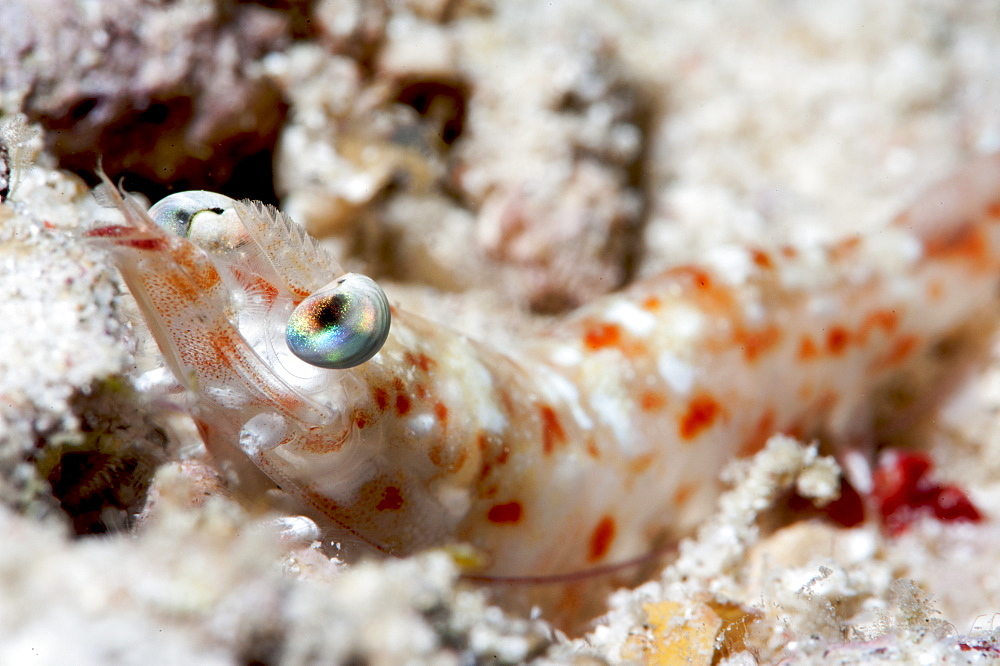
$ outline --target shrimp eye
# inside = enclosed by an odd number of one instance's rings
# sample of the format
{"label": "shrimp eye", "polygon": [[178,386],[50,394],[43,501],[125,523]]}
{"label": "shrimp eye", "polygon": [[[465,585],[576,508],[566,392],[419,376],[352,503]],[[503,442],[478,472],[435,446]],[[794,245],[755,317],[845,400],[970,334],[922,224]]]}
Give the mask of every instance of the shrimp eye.
{"label": "shrimp eye", "polygon": [[348,272],[302,301],[291,314],[286,329],[286,339],[289,349],[303,361],[319,367],[335,369],[343,369],[360,365],[374,356],[382,347],[388,335],[391,319],[389,303],[385,294],[375,281],[363,275]]}
{"label": "shrimp eye", "polygon": [[203,191],[187,191],[176,193],[162,199],[149,209],[149,215],[158,226],[175,235],[187,238],[207,250],[232,249],[245,240],[246,232],[234,208],[234,202],[231,198],[213,192]]}

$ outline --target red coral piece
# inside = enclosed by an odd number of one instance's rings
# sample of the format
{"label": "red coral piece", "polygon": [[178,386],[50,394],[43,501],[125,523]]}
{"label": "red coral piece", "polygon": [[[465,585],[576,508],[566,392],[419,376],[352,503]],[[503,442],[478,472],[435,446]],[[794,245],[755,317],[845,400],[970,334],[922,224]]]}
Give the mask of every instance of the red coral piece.
{"label": "red coral piece", "polygon": [[923,454],[899,451],[890,451],[883,454],[873,474],[873,496],[877,503],[884,524],[890,535],[897,536],[903,533],[921,516],[932,516],[941,521],[960,521],[979,522],[982,518],[981,514],[961,489],[953,485],[941,485],[932,479],[933,464],[930,458]]}

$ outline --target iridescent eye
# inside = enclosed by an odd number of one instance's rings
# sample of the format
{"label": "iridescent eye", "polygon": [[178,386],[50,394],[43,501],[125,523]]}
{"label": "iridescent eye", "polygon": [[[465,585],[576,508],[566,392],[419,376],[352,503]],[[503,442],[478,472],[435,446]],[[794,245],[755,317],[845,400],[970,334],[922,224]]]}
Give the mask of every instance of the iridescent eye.
{"label": "iridescent eye", "polygon": [[245,240],[246,232],[234,208],[234,201],[230,198],[217,193],[205,191],[186,191],[173,194],[161,200],[149,209],[149,215],[157,225],[178,236],[185,237],[206,249],[226,249],[235,247]]}
{"label": "iridescent eye", "polygon": [[382,347],[388,335],[391,318],[388,300],[380,287],[371,278],[350,272],[330,283],[301,302],[292,313],[286,328],[286,339],[289,349],[302,360],[318,367],[341,369],[357,366],[372,358]]}

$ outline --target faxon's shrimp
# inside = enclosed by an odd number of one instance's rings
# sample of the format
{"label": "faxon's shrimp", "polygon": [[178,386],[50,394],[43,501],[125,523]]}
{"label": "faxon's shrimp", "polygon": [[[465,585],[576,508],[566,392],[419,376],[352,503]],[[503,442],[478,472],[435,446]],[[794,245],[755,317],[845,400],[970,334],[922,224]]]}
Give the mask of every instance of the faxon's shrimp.
{"label": "faxon's shrimp", "polygon": [[867,392],[990,301],[1000,275],[1000,155],[981,158],[923,196],[889,225],[872,233],[816,248],[732,248],[725,265],[679,266],[590,304],[505,355],[438,324],[390,306],[374,281],[343,272],[326,252],[283,215],[267,207],[203,192],[173,195],[146,212],[133,200],[114,194],[126,224],[95,229],[88,235],[107,245],[176,378],[194,396],[193,415],[209,451],[234,468],[247,494],[264,487],[259,471],[292,496],[320,523],[345,529],[380,551],[399,555],[448,542],[466,542],[482,553],[482,574],[489,576],[555,576],[624,562],[682,534],[708,514],[719,491],[718,472],[728,459],[752,453],[773,433],[826,431],[842,437],[864,429]]}

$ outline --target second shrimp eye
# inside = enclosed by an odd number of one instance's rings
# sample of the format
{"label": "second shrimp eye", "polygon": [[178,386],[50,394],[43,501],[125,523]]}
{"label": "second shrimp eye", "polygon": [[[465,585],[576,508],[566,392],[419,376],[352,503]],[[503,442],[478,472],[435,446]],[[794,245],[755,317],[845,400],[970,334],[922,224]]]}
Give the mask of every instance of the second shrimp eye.
{"label": "second shrimp eye", "polygon": [[222,250],[235,248],[246,240],[246,231],[234,208],[234,201],[230,198],[217,193],[205,191],[186,191],[173,194],[159,201],[149,209],[149,216],[158,226],[175,235],[187,238],[206,250]]}
{"label": "second shrimp eye", "polygon": [[286,341],[293,354],[311,365],[333,369],[345,369],[359,365],[369,360],[380,350],[388,336],[391,320],[390,308],[386,295],[373,279],[349,272],[304,299],[293,311],[286,328]]}

